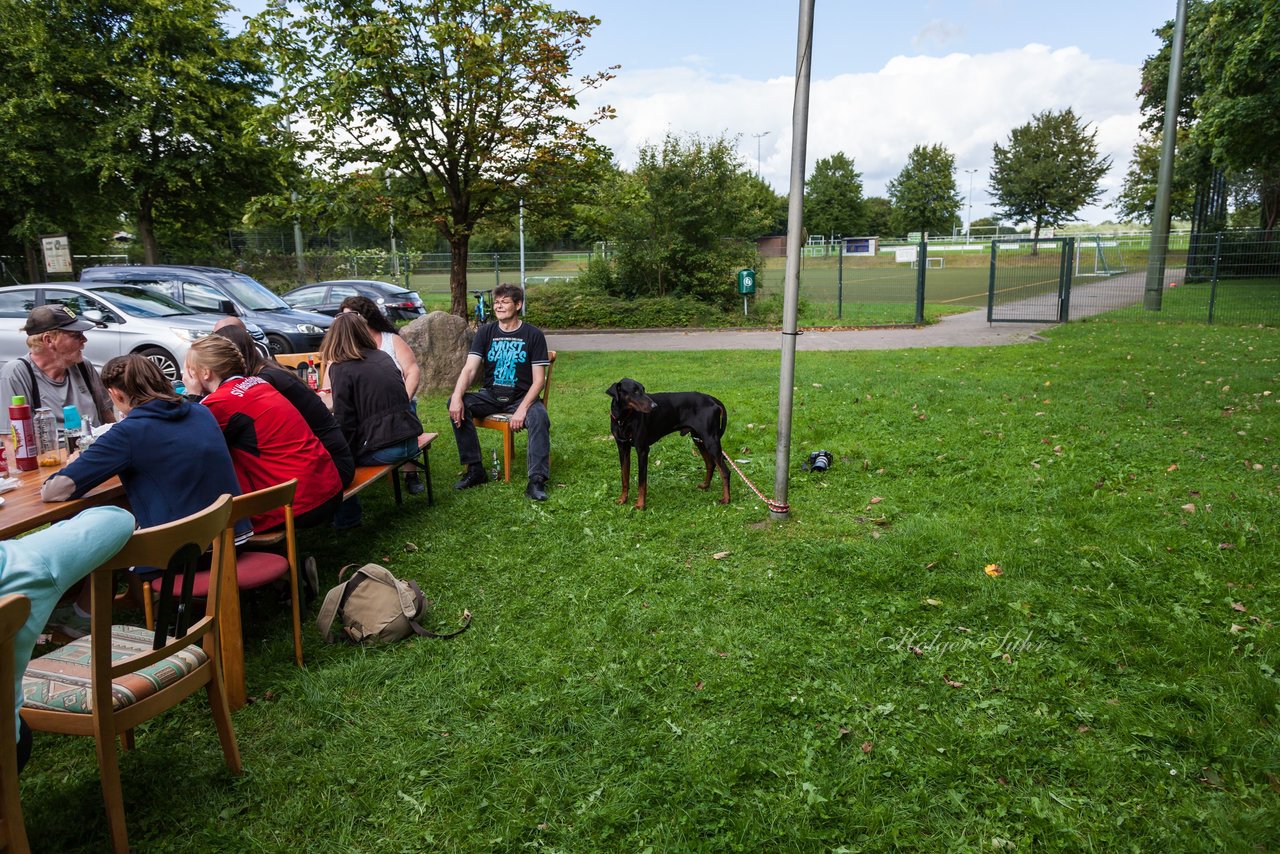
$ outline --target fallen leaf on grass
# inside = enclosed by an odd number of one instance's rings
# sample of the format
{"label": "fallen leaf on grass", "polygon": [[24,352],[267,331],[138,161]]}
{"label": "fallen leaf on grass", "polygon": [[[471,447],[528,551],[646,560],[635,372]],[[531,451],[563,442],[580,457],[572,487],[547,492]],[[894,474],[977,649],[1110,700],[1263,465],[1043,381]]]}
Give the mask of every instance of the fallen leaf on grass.
{"label": "fallen leaf on grass", "polygon": [[1238,612],[1244,613],[1247,612],[1247,608],[1241,603],[1237,602],[1233,602],[1231,606],[1232,609]]}
{"label": "fallen leaf on grass", "polygon": [[1205,766],[1202,770],[1202,776],[1199,781],[1208,786],[1215,789],[1226,790],[1221,777],[1211,767]]}
{"label": "fallen leaf on grass", "polygon": [[931,598],[927,598],[923,600],[925,604],[932,607],[936,607],[942,605],[941,601],[936,599]]}
{"label": "fallen leaf on grass", "polygon": [[838,729],[838,733],[841,738],[849,734],[852,731],[847,727],[841,725]]}
{"label": "fallen leaf on grass", "polygon": [[1181,509],[1186,512],[1194,514],[1196,511],[1196,505],[1193,503],[1187,503],[1189,504],[1182,505]]}
{"label": "fallen leaf on grass", "polygon": [[1267,778],[1269,786],[1271,787],[1273,791],[1280,793],[1280,779],[1273,772],[1264,772],[1264,776]]}
{"label": "fallen leaf on grass", "polygon": [[985,566],[984,571],[989,577],[995,577],[1003,575],[1003,572],[999,564],[993,563]]}
{"label": "fallen leaf on grass", "polygon": [[1173,472],[1177,470],[1178,470],[1178,468],[1177,464],[1171,464],[1166,470],[1166,472]]}
{"label": "fallen leaf on grass", "polygon": [[912,653],[918,657],[923,656],[924,652],[920,647],[912,645],[909,648]]}
{"label": "fallen leaf on grass", "polygon": [[1230,550],[1235,548],[1235,544],[1228,542],[1223,542],[1218,545],[1219,550]]}
{"label": "fallen leaf on grass", "polygon": [[1090,727],[1082,724],[1077,727],[1077,733],[1085,733],[1090,731]]}
{"label": "fallen leaf on grass", "polygon": [[964,687],[964,683],[950,679],[945,673],[943,679],[944,683],[953,688],[960,688]]}
{"label": "fallen leaf on grass", "polygon": [[536,826],[538,830],[544,830],[548,829],[549,825],[545,823],[540,823]]}
{"label": "fallen leaf on grass", "polygon": [[861,746],[861,749],[864,754],[868,754],[873,751],[874,746],[872,742],[868,741],[864,741]]}
{"label": "fallen leaf on grass", "polygon": [[872,505],[880,503],[883,501],[883,497],[872,497],[869,502],[869,505]]}
{"label": "fallen leaf on grass", "polygon": [[1238,624],[1232,623],[1229,630],[1232,633],[1238,633],[1246,629],[1245,627]]}
{"label": "fallen leaf on grass", "polygon": [[406,542],[403,546],[403,550],[407,553],[414,553],[418,551],[418,547],[414,543],[410,542]]}
{"label": "fallen leaf on grass", "polygon": [[732,553],[728,551],[721,551],[713,554],[713,559],[720,560],[730,555]]}
{"label": "fallen leaf on grass", "polygon": [[704,680],[699,680],[695,683],[694,690],[699,691],[703,690],[704,686]]}

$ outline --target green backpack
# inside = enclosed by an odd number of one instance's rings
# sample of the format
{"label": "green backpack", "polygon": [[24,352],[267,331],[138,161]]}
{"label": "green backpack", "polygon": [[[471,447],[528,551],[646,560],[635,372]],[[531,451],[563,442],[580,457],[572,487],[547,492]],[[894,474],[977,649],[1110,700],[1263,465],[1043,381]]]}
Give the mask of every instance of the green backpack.
{"label": "green backpack", "polygon": [[339,584],[328,592],[316,620],[317,627],[327,642],[333,642],[331,628],[335,618],[340,620],[346,636],[355,643],[383,643],[396,641],[413,635],[436,638],[450,638],[462,633],[469,627],[471,618],[470,610],[464,610],[462,628],[448,634],[437,634],[423,627],[420,622],[429,614],[433,604],[422,592],[415,581],[398,580],[388,569],[376,564],[367,564],[354,570],[349,578],[342,580],[355,565],[351,564],[339,571]]}

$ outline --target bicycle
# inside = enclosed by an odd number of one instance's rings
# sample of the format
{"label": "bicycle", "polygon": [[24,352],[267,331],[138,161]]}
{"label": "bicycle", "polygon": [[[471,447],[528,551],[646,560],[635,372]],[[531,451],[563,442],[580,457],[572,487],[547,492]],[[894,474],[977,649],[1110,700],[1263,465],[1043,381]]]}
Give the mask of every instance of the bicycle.
{"label": "bicycle", "polygon": [[487,289],[483,290],[471,290],[470,292],[476,299],[476,305],[473,314],[477,327],[486,321],[490,303],[486,299],[486,295],[492,294],[492,289]]}

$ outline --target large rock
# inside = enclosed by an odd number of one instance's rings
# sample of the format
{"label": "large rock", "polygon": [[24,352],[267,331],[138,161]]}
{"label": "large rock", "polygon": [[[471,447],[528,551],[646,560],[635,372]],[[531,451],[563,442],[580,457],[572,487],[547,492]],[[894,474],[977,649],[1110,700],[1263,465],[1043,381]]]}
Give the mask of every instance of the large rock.
{"label": "large rock", "polygon": [[434,311],[413,321],[398,331],[415,354],[421,371],[419,386],[420,392],[452,391],[464,364],[471,339],[471,334],[466,321],[458,316],[440,311]]}

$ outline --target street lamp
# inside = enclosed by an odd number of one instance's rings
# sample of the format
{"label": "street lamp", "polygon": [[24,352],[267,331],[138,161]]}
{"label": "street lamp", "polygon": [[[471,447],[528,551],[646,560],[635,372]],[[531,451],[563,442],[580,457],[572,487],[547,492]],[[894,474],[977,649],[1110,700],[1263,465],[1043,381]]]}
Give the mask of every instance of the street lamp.
{"label": "street lamp", "polygon": [[757,178],[759,179],[761,175],[761,139],[771,132],[766,130],[766,131],[759,133],[751,134],[757,141]]}
{"label": "street lamp", "polygon": [[969,174],[969,185],[967,211],[966,219],[965,236],[966,242],[970,237],[972,207],[972,199],[973,175],[980,170],[976,169],[966,169],[965,172]]}

